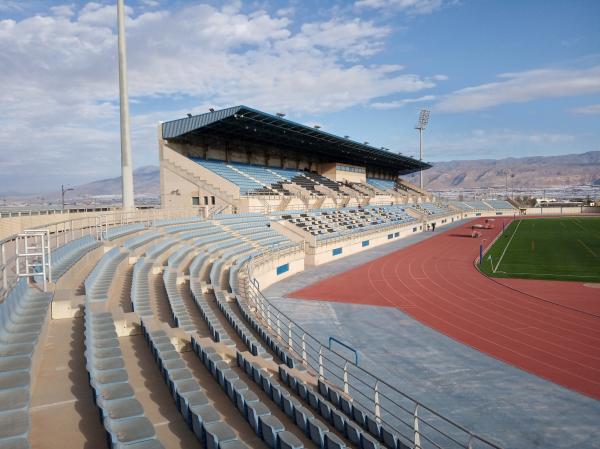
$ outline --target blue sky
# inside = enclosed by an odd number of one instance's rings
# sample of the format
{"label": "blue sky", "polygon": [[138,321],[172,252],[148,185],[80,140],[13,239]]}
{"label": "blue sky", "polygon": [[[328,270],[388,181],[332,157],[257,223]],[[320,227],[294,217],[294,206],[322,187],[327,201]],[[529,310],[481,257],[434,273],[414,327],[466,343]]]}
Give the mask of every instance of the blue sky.
{"label": "blue sky", "polygon": [[[242,103],[269,112],[286,111],[288,118],[307,124],[320,124],[325,130],[416,156],[419,142],[414,126],[420,107],[432,109],[430,125],[426,132],[426,159],[432,161],[576,153],[600,149],[600,1],[435,0],[404,0],[205,2],[154,0],[128,0],[127,30],[134,155],[134,166],[157,164],[156,131],[157,122]],[[62,183],[75,184],[119,174],[119,160],[115,2],[22,1],[0,0],[0,134],[0,193],[54,189]]]}

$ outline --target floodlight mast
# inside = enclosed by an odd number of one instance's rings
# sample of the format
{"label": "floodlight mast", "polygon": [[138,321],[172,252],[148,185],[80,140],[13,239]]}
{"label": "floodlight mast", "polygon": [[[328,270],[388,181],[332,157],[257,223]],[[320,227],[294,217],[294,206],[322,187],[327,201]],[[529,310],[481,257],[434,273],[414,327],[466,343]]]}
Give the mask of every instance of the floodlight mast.
{"label": "floodlight mast", "polygon": [[[418,121],[415,127],[419,132],[419,160],[423,162],[423,137],[422,139],[423,132],[426,128],[428,124],[429,120],[430,111],[426,109],[422,109],[420,112]],[[424,187],[423,178],[423,169],[420,172],[420,187],[421,191]]]}
{"label": "floodlight mast", "polygon": [[126,56],[124,0],[117,0],[118,32],[119,83],[120,117],[121,151],[122,193],[122,207],[125,211],[135,209],[134,201],[133,180],[131,144],[127,80]]}

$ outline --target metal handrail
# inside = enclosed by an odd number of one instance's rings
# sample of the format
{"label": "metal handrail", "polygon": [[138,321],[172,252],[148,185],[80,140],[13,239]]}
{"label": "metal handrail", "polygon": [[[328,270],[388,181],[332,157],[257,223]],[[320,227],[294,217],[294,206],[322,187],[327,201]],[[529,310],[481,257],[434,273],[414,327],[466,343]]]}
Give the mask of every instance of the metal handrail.
{"label": "metal handrail", "polygon": [[[377,420],[393,429],[402,438],[416,449],[432,447],[440,448],[455,447],[467,449],[486,448],[501,449],[501,447],[478,435],[420,402],[410,395],[401,391],[358,365],[357,356],[353,361],[325,346],[267,299],[253,282],[253,273],[264,259],[271,260],[278,255],[265,252],[259,257],[255,257],[246,262],[245,271],[247,278],[243,288],[238,288],[240,295],[252,306],[251,311],[270,333],[274,336],[311,371],[321,379],[335,386],[343,386],[343,391],[351,395],[354,403],[374,413]],[[406,426],[411,430],[407,437]]]}
{"label": "metal handrail", "polygon": [[[186,208],[182,209],[155,209],[149,208],[132,211],[112,211],[108,213],[59,221],[32,227],[31,230],[47,229],[49,234],[48,243],[49,249],[53,250],[65,244],[88,235],[93,235],[96,239],[101,240],[103,232],[112,227],[133,223],[144,223],[149,224],[156,219],[165,219],[186,216],[191,216],[194,211],[199,214],[201,209]],[[17,282],[18,278],[17,264],[19,263],[17,252],[17,240],[20,234],[14,234],[10,236],[0,240],[0,301],[2,301]]]}
{"label": "metal handrail", "polygon": [[355,357],[355,362],[354,362],[358,367],[358,353],[355,349],[336,338],[332,336],[330,336],[328,340],[328,349],[331,350],[332,346],[332,342],[335,342],[349,350],[354,353]]}

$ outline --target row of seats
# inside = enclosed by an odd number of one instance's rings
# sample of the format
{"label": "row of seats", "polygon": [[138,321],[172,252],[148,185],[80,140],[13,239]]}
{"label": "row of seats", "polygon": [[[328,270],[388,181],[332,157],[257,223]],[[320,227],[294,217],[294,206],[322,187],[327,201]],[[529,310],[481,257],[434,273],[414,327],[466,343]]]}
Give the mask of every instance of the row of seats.
{"label": "row of seats", "polygon": [[213,225],[210,221],[201,221],[199,222],[189,223],[170,226],[164,231],[166,234],[170,234],[179,233],[186,231],[205,230],[212,227]]}
{"label": "row of seats", "polygon": [[204,220],[199,216],[186,216],[184,217],[173,218],[163,219],[157,219],[152,222],[152,226],[155,227],[169,226],[177,224],[193,224],[199,221]]}
{"label": "row of seats", "polygon": [[247,385],[232,368],[229,363],[211,347],[205,347],[201,341],[192,337],[192,347],[196,354],[217,381],[228,397],[252,428],[256,435],[267,444],[270,449],[303,449],[303,445],[293,433],[287,431],[279,419],[272,415],[270,410]]}
{"label": "row of seats", "polygon": [[405,206],[368,206],[363,208],[347,208],[329,211],[325,210],[306,213],[300,213],[280,216],[284,219],[311,234],[318,240],[322,240],[365,231],[373,231],[383,227],[408,223],[416,219],[407,213]]}
{"label": "row of seats", "polygon": [[489,205],[491,207],[495,209],[508,210],[513,210],[515,209],[513,205],[507,201],[503,200],[485,200],[485,203]]}
{"label": "row of seats", "polygon": [[4,447],[17,449],[28,448],[30,387],[31,383],[31,360],[46,317],[51,295],[40,291],[35,287],[29,287],[25,278],[21,278],[0,305],[0,447]]}
{"label": "row of seats", "polygon": [[388,180],[373,178],[367,178],[367,184],[368,184],[372,185],[381,190],[394,190],[396,184],[394,180]]}
{"label": "row of seats", "polygon": [[430,203],[424,203],[426,202],[407,206],[407,207],[412,209],[419,213],[432,217],[447,215],[452,213],[452,210],[447,206],[442,204]]}
{"label": "row of seats", "polygon": [[461,210],[469,212],[472,211],[487,211],[492,210],[490,206],[484,202],[480,200],[474,200],[472,201],[452,201],[449,203]]}
{"label": "row of seats", "polygon": [[153,329],[146,325],[146,320],[142,320],[142,331],[164,380],[168,387],[178,410],[187,424],[201,444],[204,449],[244,449],[248,448],[238,439],[235,431],[226,423],[216,409],[213,402],[207,396],[204,389],[197,382],[181,356],[174,347],[165,331],[157,328]]}
{"label": "row of seats", "polygon": [[132,233],[137,232],[145,228],[144,223],[132,223],[128,224],[119,226],[115,226],[108,229],[103,233],[103,238],[106,240],[114,240],[116,239]]}
{"label": "row of seats", "polygon": [[105,429],[109,447],[116,449],[163,449],[162,445],[156,438],[155,430],[151,422],[145,417],[143,407],[135,397],[135,393],[128,380],[128,376],[115,327],[112,313],[105,311],[95,311],[91,302],[86,302],[85,311],[85,329],[84,333],[86,366],[88,372],[90,385],[93,392],[95,402],[100,412],[100,419]]}
{"label": "row of seats", "polygon": [[102,244],[93,235],[88,235],[65,244],[53,251],[51,255],[52,259],[52,277],[54,283],[75,264],[79,260],[86,254]]}
{"label": "row of seats", "polygon": [[146,244],[152,240],[159,238],[162,234],[154,230],[152,230],[130,239],[124,242],[123,246],[128,250],[132,251]]}
{"label": "row of seats", "polygon": [[108,292],[113,278],[120,262],[128,255],[128,251],[121,251],[120,247],[115,247],[106,253],[96,265],[84,282],[87,299],[93,301],[102,301],[107,299]]}

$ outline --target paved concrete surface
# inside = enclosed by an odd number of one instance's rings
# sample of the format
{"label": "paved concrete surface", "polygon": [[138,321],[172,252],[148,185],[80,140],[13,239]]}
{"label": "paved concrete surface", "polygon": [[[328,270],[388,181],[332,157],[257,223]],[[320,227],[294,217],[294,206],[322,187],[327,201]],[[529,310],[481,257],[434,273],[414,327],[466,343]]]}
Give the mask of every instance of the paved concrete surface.
{"label": "paved concrete surface", "polygon": [[[573,449],[600,448],[600,402],[561,387],[506,364],[459,343],[419,323],[395,308],[290,299],[284,298],[286,294],[429,237],[433,233],[423,233],[330,263],[309,269],[267,289],[264,294],[278,305],[280,309],[326,345],[328,336],[335,336],[358,350],[362,366],[402,390],[476,432],[510,449],[550,448]],[[439,231],[463,224],[459,222],[443,228]]]}

